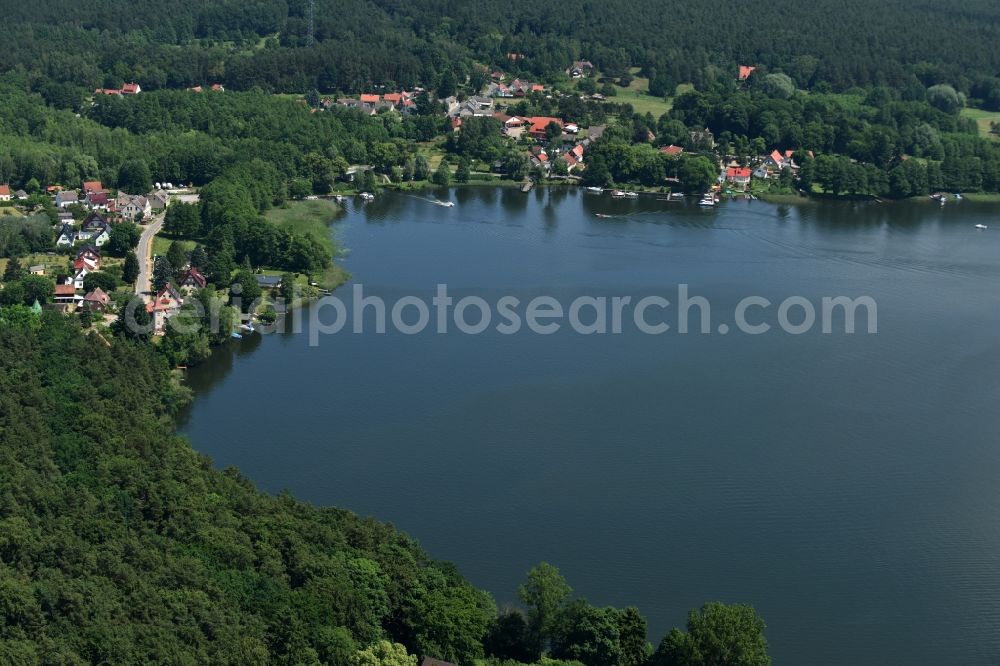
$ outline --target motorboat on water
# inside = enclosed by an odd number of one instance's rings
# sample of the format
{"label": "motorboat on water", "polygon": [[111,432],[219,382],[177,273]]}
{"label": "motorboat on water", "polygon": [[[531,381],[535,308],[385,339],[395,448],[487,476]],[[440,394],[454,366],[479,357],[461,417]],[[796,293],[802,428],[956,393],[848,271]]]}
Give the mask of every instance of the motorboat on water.
{"label": "motorboat on water", "polygon": [[600,194],[603,192],[603,188],[599,187],[591,186],[589,186],[585,188],[587,192],[596,194]]}
{"label": "motorboat on water", "polygon": [[432,202],[439,206],[448,207],[454,207],[455,203],[451,201],[435,200]]}
{"label": "motorboat on water", "polygon": [[371,201],[375,198],[374,194],[367,192],[362,192],[359,196],[365,201]]}
{"label": "motorboat on water", "polygon": [[987,224],[978,223],[974,225],[976,229],[983,230],[989,229],[988,228]]}
{"label": "motorboat on water", "polygon": [[710,193],[706,193],[700,200],[698,205],[704,207],[714,207],[716,204],[715,196]]}

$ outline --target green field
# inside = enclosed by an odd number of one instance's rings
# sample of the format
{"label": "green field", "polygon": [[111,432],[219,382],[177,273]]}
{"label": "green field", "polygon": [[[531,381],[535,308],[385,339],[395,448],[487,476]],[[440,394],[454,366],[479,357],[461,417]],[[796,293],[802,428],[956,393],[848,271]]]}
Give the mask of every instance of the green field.
{"label": "green field", "polygon": [[266,219],[278,226],[286,229],[296,234],[304,235],[310,233],[326,246],[332,256],[336,254],[337,247],[332,237],[329,225],[342,210],[338,204],[327,200],[299,200],[287,202],[284,206],[268,210],[265,214]]}
{"label": "green field", "polygon": [[1000,139],[997,135],[991,133],[991,123],[1000,123],[1000,112],[993,112],[970,108],[966,108],[961,111],[962,116],[976,120],[979,130],[981,136],[998,140]]}
{"label": "green field", "polygon": [[633,68],[633,80],[626,89],[614,84],[616,95],[611,101],[619,103],[627,103],[632,105],[635,112],[642,114],[650,113],[657,119],[671,109],[672,104],[669,99],[649,95],[649,79],[637,75],[638,68]]}
{"label": "green field", "polygon": [[176,239],[172,236],[161,233],[153,237],[153,245],[152,250],[153,254],[158,256],[166,254],[174,240],[178,240],[182,245],[185,251],[189,252],[194,249],[197,243],[192,240]]}

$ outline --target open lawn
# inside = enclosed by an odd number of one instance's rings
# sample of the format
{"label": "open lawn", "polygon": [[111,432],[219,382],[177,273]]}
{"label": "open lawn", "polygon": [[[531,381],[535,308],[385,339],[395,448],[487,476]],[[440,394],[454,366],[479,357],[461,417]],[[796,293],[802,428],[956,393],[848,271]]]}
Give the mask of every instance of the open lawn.
{"label": "open lawn", "polygon": [[611,101],[618,103],[626,103],[631,104],[634,110],[641,114],[651,113],[657,119],[671,109],[671,101],[667,99],[649,95],[649,80],[636,74],[638,70],[634,68],[632,82],[626,89],[614,84],[616,95]]}
{"label": "open lawn", "polygon": [[153,238],[153,254],[158,256],[165,255],[168,251],[170,246],[174,240],[178,240],[182,245],[185,251],[189,252],[194,249],[197,243],[192,240],[179,239],[161,232]]}
{"label": "open lawn", "polygon": [[419,142],[416,144],[417,148],[417,154],[422,155],[427,159],[432,172],[438,168],[444,156],[444,151],[438,147],[437,142]]}
{"label": "open lawn", "polygon": [[991,133],[991,123],[1000,123],[1000,112],[992,112],[978,109],[968,108],[964,108],[961,112],[961,116],[974,119],[977,123],[979,130],[981,136],[998,140],[1000,139],[997,135]]}
{"label": "open lawn", "polygon": [[[68,265],[69,259],[68,255],[58,254],[37,253],[24,256],[19,259],[21,266],[25,269],[35,265],[42,265],[46,267],[46,274],[52,276],[58,273],[66,273]],[[1,277],[9,260],[5,258],[0,258],[0,275]]]}
{"label": "open lawn", "polygon": [[299,200],[287,202],[283,207],[273,208],[266,212],[265,216],[269,221],[294,233],[303,235],[310,233],[326,246],[332,256],[336,254],[337,248],[332,236],[329,225],[342,210],[340,206],[334,202],[326,200]]}

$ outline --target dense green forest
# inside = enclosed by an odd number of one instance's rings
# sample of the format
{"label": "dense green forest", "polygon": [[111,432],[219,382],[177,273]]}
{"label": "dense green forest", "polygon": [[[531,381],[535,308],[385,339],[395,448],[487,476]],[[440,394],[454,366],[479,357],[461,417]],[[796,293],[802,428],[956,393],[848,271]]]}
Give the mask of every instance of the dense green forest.
{"label": "dense green forest", "polygon": [[[965,92],[1000,72],[1000,10],[992,0],[935,1],[822,0],[810,3],[786,0],[755,4],[731,0],[713,2],[585,0],[573,3],[541,3],[516,0],[465,3],[452,0],[317,0],[309,35],[309,0],[183,2],[179,0],[121,2],[108,0],[84,3],[54,0],[42,3],[0,2],[8,29],[6,47],[0,55],[0,71],[21,68],[30,73],[40,91],[54,101],[67,93],[60,85],[89,89],[135,79],[146,89],[175,88],[218,81],[232,88],[303,92],[309,89],[355,91],[374,84],[431,85],[448,70],[466,74],[474,61],[507,66],[542,77],[551,77],[582,56],[612,75],[632,65],[674,83],[692,82],[700,86],[721,70],[730,76],[738,62],[787,72],[804,89],[825,83],[840,91],[854,86],[885,85],[901,88],[918,78],[925,86],[948,81]],[[525,56],[511,66],[509,53]]]}
{"label": "dense green forest", "polygon": [[0,664],[329,664],[335,666],[402,666],[415,663],[409,655],[430,655],[465,665],[481,660],[505,666],[534,662],[544,651],[548,663],[593,666],[667,666],[691,663],[768,665],[762,622],[749,607],[710,604],[690,615],[686,631],[672,630],[654,652],[647,642],[645,619],[634,609],[597,608],[575,597],[555,567],[543,564],[530,571],[518,594],[526,612],[507,608],[499,614],[492,597],[465,582],[453,566],[431,560],[414,541],[389,526],[334,508],[315,508],[286,495],[263,495],[234,469],[219,471],[173,432],[173,416],[189,397],[169,372],[165,354],[144,343],[120,338],[110,344],[97,333],[85,334],[76,320],[54,313],[36,314],[23,306],[3,306],[0,314]]}

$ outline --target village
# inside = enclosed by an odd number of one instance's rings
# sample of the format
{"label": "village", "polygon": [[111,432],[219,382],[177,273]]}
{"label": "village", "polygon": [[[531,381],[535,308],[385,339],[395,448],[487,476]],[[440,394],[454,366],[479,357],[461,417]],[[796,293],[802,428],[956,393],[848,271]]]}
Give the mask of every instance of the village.
{"label": "village", "polygon": [[[189,295],[208,284],[205,275],[194,265],[175,266],[174,278],[153,286],[154,242],[171,200],[198,201],[195,190],[160,181],[148,193],[132,194],[107,188],[98,180],[83,180],[78,187],[47,186],[40,192],[12,191],[8,185],[0,185],[0,206],[14,207],[23,213],[38,212],[40,199],[54,215],[52,249],[23,269],[28,275],[49,277],[55,284],[50,303],[34,302],[34,308],[50,307],[68,313],[83,313],[110,324],[119,309],[124,285],[118,285],[118,291],[87,276],[122,270],[122,249],[107,253],[116,227],[123,222],[136,223],[139,236],[128,243],[139,267],[133,292],[144,300],[156,334],[164,333],[167,321],[179,312]],[[531,168],[525,188],[538,181],[584,184],[589,152],[609,127],[608,122],[589,123],[561,114],[532,115],[516,112],[531,103],[535,108],[558,109],[560,100],[575,94],[580,102],[607,105],[614,98],[601,92],[588,93],[557,91],[552,86],[518,77],[511,79],[501,70],[489,71],[483,86],[470,95],[459,92],[435,100],[450,134],[460,137],[463,127],[476,119],[489,118],[505,142],[521,153]],[[775,150],[763,155],[718,155],[711,130],[690,130],[682,144],[660,142],[651,129],[645,138],[666,161],[697,155],[709,158],[719,174],[705,191],[693,192],[702,207],[713,207],[723,196],[754,198],[755,183],[793,183],[799,168],[792,150]],[[322,98],[317,109],[347,108],[369,115],[392,113],[413,115],[429,91],[419,88],[409,91],[362,93],[355,97]],[[609,194],[617,198],[635,198],[640,192],[667,193],[666,202],[684,199],[678,178],[668,177],[652,188],[622,183],[613,187],[587,186],[588,192]],[[566,68],[566,74],[573,82],[597,75],[591,62],[579,59]],[[138,83],[124,83],[120,89],[95,89],[95,95],[131,96],[142,93]],[[258,274],[258,286],[267,291],[280,288],[280,276]],[[189,92],[224,92],[222,84],[191,87]],[[738,81],[745,82],[755,70],[750,66],[739,66]],[[352,166],[344,176],[348,180],[367,166]],[[498,162],[487,166],[498,173],[504,166]],[[363,191],[365,201],[372,196]]]}
{"label": "village", "polygon": [[[111,191],[99,181],[83,181],[79,189],[64,189],[50,185],[46,190],[58,221],[52,227],[54,240],[52,250],[31,255],[37,262],[23,267],[24,274],[48,278],[54,282],[50,301],[43,304],[36,298],[31,308],[38,313],[44,308],[68,314],[87,312],[87,319],[110,324],[123,305],[123,299],[134,294],[142,299],[153,326],[154,336],[164,333],[168,319],[178,313],[185,302],[196,290],[205,288],[207,280],[194,265],[177,266],[177,277],[153,288],[153,241],[162,226],[164,214],[171,201],[196,202],[198,195],[187,188],[176,187],[171,183],[156,183],[155,190],[139,195]],[[8,186],[0,186],[0,199],[8,208],[0,208],[0,215],[16,203],[27,213],[31,213],[33,200],[37,205],[38,197],[23,191],[10,192]],[[135,258],[139,273],[133,278],[124,278],[116,291],[109,286],[110,276],[120,274],[130,255]],[[129,228],[124,247],[108,254],[117,227]],[[261,275],[258,280],[270,289],[279,286],[274,277]]]}
{"label": "village", "polygon": [[[544,99],[552,101],[575,95],[581,102],[613,104],[615,97],[598,92],[589,93],[557,91],[551,86],[522,78],[509,79],[505,71],[491,70],[488,76],[488,83],[471,95],[455,94],[435,99],[446,119],[451,132],[461,134],[463,124],[472,118],[492,118],[499,122],[499,132],[528,157],[537,180],[579,182],[586,167],[586,154],[593,143],[600,139],[607,127],[606,123],[586,125],[573,118],[554,115],[518,115],[511,110],[519,101]],[[775,150],[765,154],[749,155],[718,154],[715,137],[709,129],[689,130],[685,146],[660,143],[652,130],[647,137],[666,158],[677,159],[685,155],[705,155],[717,165],[718,178],[711,190],[702,194],[702,202],[717,202],[723,195],[753,197],[754,183],[760,183],[765,190],[768,183],[777,183],[784,172],[787,184],[795,181],[799,168],[792,150]],[[354,109],[366,114],[395,113],[407,116],[417,113],[417,97],[430,91],[415,87],[412,91],[362,93],[356,97],[323,98],[319,108],[326,109],[337,107]],[[585,59],[573,62],[564,72],[572,81],[598,76],[593,64]],[[756,70],[755,66],[741,65],[737,69],[737,81],[744,85]],[[677,188],[677,178],[666,178],[656,191],[671,191]],[[625,196],[630,188],[609,190],[616,196]],[[494,172],[501,172],[501,163],[492,164]]]}

